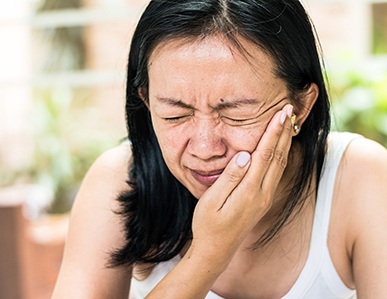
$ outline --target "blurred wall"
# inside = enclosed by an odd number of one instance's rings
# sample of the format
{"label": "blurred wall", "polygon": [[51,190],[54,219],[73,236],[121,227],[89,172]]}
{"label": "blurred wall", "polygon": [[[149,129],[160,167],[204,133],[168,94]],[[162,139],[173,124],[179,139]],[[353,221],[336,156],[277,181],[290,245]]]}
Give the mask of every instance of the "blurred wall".
{"label": "blurred wall", "polygon": [[30,110],[32,102],[31,86],[28,81],[30,74],[30,63],[31,59],[30,52],[30,27],[27,21],[30,10],[27,4],[21,1],[8,1],[0,3],[0,38],[1,42],[0,69],[0,168],[3,171],[7,169],[15,169],[27,162],[31,153],[30,145],[31,141]]}
{"label": "blurred wall", "polygon": [[[61,155],[59,152],[45,153],[36,158],[37,145],[44,149],[49,148],[46,144],[63,149],[63,144],[71,145],[67,154],[82,156],[89,152],[91,157],[116,144],[126,135],[124,116],[125,69],[130,40],[136,21],[149,0],[85,0],[83,9],[46,12],[37,14],[34,7],[39,1],[9,1],[0,3],[0,37],[3,41],[0,58],[0,98],[2,105],[0,112],[0,168],[4,170],[0,180],[0,186],[12,183],[16,178],[4,179],[4,172],[14,173],[23,182],[31,180],[30,173],[24,177],[18,174],[28,168],[41,167],[35,162],[50,155],[52,159]],[[383,5],[383,1],[379,1],[379,10],[372,10],[371,1],[338,1],[304,0],[305,6],[310,13],[320,37],[329,71],[357,64],[360,70],[365,64],[370,67],[375,59],[372,53],[373,43],[373,18]],[[85,61],[82,69],[64,70],[53,72],[45,71],[36,66],[43,64],[53,54],[47,46],[50,42],[49,37],[41,32],[50,32],[57,27],[78,27],[83,29],[85,49]],[[53,119],[62,118],[56,132],[42,129],[49,129],[48,121],[36,111],[39,103],[46,107],[43,97],[50,98],[45,100],[56,104],[62,101],[67,105],[59,115],[52,116]],[[75,167],[84,172],[91,161],[85,161],[83,165]],[[385,59],[381,63],[378,57],[378,62],[373,64],[378,68],[386,67]],[[47,169],[47,176],[53,170]],[[58,145],[54,146],[54,136]]]}

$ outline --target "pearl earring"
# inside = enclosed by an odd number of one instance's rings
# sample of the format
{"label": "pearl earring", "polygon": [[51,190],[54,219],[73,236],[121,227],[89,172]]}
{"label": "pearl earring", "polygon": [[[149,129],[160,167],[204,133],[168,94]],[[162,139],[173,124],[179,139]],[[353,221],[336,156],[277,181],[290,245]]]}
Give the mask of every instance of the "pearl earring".
{"label": "pearl earring", "polygon": [[297,123],[296,125],[297,117],[294,113],[291,118],[291,122],[293,127],[293,130],[296,135],[300,132],[300,127]]}

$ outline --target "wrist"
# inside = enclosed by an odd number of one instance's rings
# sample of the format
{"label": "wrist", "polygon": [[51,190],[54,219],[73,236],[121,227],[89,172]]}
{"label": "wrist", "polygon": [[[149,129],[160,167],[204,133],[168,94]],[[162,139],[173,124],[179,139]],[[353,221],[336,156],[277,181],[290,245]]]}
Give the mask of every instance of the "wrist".
{"label": "wrist", "polygon": [[202,270],[212,274],[218,276],[225,270],[230,262],[236,251],[236,249],[232,249],[228,246],[214,246],[213,244],[209,244],[193,240],[189,248],[183,258],[187,260],[187,262],[191,262],[201,266]]}

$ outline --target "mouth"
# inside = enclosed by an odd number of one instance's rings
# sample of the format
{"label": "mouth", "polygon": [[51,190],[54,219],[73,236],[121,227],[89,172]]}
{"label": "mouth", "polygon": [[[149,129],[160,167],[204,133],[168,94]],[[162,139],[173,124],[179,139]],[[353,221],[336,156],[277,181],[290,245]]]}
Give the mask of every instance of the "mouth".
{"label": "mouth", "polygon": [[209,171],[210,172],[206,171],[192,170],[191,168],[191,173],[192,175],[195,179],[197,181],[201,184],[205,186],[209,187],[215,183],[215,182],[223,172],[223,169],[219,170]]}

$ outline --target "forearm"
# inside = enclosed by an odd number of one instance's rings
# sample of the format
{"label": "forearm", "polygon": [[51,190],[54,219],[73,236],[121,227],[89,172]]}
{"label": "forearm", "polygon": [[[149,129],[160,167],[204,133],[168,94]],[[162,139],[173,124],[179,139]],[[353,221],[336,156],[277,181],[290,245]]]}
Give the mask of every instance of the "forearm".
{"label": "forearm", "polygon": [[220,274],[224,271],[232,257],[232,253],[221,252],[210,254],[207,252],[201,255],[198,251],[194,252],[191,247],[179,263],[164,278],[151,292],[146,298],[148,299],[159,298],[167,298],[171,299],[178,298],[196,299],[205,297]]}

